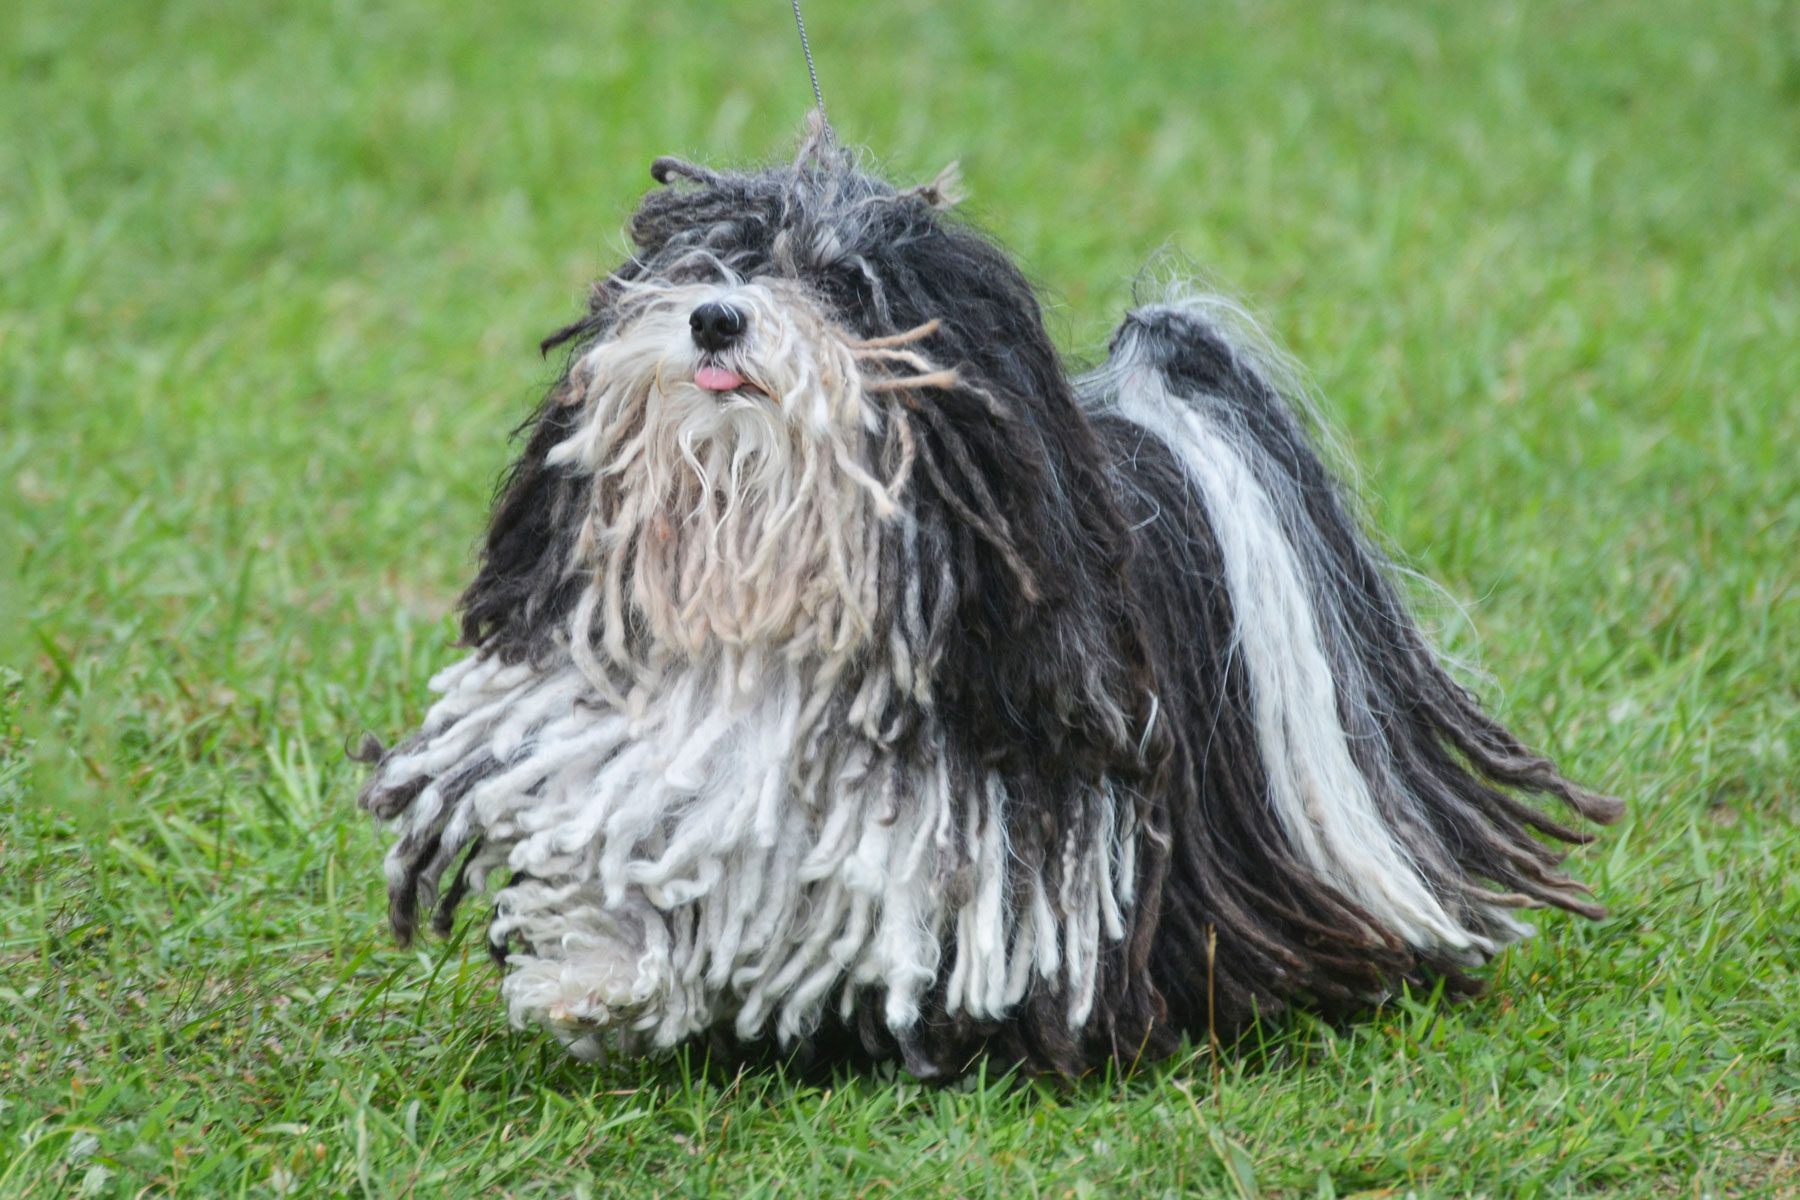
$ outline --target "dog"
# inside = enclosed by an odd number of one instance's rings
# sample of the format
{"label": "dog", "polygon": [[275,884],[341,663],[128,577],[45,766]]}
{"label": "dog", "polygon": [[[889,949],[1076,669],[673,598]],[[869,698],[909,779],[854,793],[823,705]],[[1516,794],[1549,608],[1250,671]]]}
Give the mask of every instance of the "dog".
{"label": "dog", "polygon": [[1516,795],[1551,796],[1584,820],[1612,821],[1619,802],[1576,786],[1495,720],[1445,670],[1310,439],[1288,372],[1228,303],[1196,296],[1136,307],[1113,334],[1105,363],[1071,379],[1047,335],[1034,291],[1004,252],[952,214],[954,176],[904,190],[876,178],[816,117],[791,165],[730,173],[664,157],[629,229],[636,253],[593,289],[588,313],[544,342],[569,354],[498,491],[476,577],[460,601],[464,657],[430,682],[438,697],[416,732],[385,752],[372,738],[362,805],[396,833],[385,863],[392,927],[404,942],[424,919],[446,934],[460,902],[503,874],[487,930],[513,1023],[545,1025],[580,1058],[649,1053],[696,1039],[896,1060],[921,1079],[953,1078],[982,1056],[1051,1075],[1145,1062],[1297,1004],[1332,1017],[1367,1008],[1409,983],[1478,991],[1472,969],[1527,932],[1518,910],[1547,906],[1602,916],[1553,845],[1589,839]]}

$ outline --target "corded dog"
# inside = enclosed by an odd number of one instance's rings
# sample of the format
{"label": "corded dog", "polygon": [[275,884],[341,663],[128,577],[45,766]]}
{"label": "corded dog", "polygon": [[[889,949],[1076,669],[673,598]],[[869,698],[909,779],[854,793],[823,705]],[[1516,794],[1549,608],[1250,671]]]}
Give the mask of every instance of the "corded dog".
{"label": "corded dog", "polygon": [[1287,374],[1233,307],[1193,296],[1136,308],[1116,331],[1106,363],[1071,378],[1047,336],[1034,292],[1004,253],[948,213],[952,179],[901,191],[872,176],[816,121],[794,165],[734,174],[663,158],[630,230],[637,252],[594,289],[589,314],[547,340],[570,353],[498,495],[476,577],[461,601],[465,657],[431,681],[438,698],[418,731],[379,756],[361,801],[398,835],[386,861],[393,926],[404,940],[424,917],[447,931],[459,901],[501,879],[488,931],[514,1021],[544,1023],[581,1056],[670,1048],[696,1036],[859,1049],[926,1077],[953,1077],[981,1055],[1065,1075],[1168,1054],[1185,1034],[1228,1031],[1291,1004],[1344,1013],[1424,978],[1474,991],[1470,969],[1525,932],[1518,911],[1546,905],[1599,916],[1552,843],[1586,840],[1516,795],[1551,796],[1587,820],[1612,820],[1619,804],[1576,787],[1493,718],[1446,672],[1307,436]]}

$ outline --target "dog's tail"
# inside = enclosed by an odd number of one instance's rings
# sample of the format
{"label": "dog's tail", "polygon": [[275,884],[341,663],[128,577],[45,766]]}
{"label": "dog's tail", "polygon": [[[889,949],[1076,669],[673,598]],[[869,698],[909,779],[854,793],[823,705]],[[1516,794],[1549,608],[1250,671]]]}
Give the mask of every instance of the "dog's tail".
{"label": "dog's tail", "polygon": [[[1585,819],[1612,821],[1621,805],[1569,783],[1549,760],[1524,746],[1449,675],[1404,604],[1389,560],[1365,537],[1283,391],[1283,373],[1233,307],[1198,298],[1134,310],[1114,336],[1109,361],[1077,384],[1103,436],[1119,441],[1120,481],[1141,520],[1140,579],[1150,636],[1164,677],[1160,702],[1193,784],[1167,815],[1175,843],[1170,887],[1212,898],[1201,905],[1206,923],[1256,922],[1256,911],[1284,913],[1275,927],[1236,930],[1273,992],[1333,991],[1331,978],[1308,981],[1298,965],[1317,961],[1323,943],[1353,959],[1352,946],[1379,947],[1389,969],[1421,962],[1453,974],[1528,931],[1513,911],[1548,904],[1595,918],[1603,914],[1586,888],[1557,869],[1565,853],[1532,833],[1571,843],[1589,839],[1509,794],[1510,789],[1556,797]],[[1213,869],[1242,875],[1264,895],[1256,906],[1230,901],[1226,880],[1197,877]],[[1162,600],[1199,590],[1203,600]]]}

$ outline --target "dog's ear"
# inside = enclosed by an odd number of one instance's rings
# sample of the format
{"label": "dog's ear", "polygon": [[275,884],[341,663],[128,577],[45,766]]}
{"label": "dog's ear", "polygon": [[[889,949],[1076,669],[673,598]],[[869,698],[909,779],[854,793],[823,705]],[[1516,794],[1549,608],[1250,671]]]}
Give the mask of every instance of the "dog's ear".
{"label": "dog's ear", "polygon": [[581,411],[570,371],[568,367],[537,410],[514,434],[524,447],[499,483],[475,578],[460,599],[462,643],[501,655],[508,662],[542,658],[554,648],[556,635],[579,598],[582,579],[567,570],[584,494],[579,479],[545,463],[550,449],[573,433]]}
{"label": "dog's ear", "polygon": [[957,666],[937,676],[938,701],[951,725],[980,746],[1016,748],[1035,761],[1017,764],[1030,775],[1108,770],[1129,776],[1138,766],[1147,719],[1148,665],[1128,617],[1125,560],[1132,538],[1099,465],[1103,460],[1044,325],[1034,291],[1006,255],[978,234],[934,215],[903,247],[870,262],[883,281],[893,321],[902,328],[936,325],[916,346],[919,356],[953,376],[955,382],[911,394],[901,415],[915,431],[916,460],[909,485],[921,560],[901,570],[955,593],[929,647]]}
{"label": "dog's ear", "polygon": [[497,652],[509,662],[529,657],[540,660],[554,648],[556,633],[580,596],[580,582],[567,568],[585,494],[579,481],[545,461],[550,449],[573,434],[580,418],[583,381],[576,373],[582,353],[613,326],[621,289],[644,274],[642,261],[634,257],[590,289],[588,313],[540,341],[541,353],[564,352],[565,366],[539,406],[512,434],[523,450],[501,478],[496,491],[476,577],[460,598],[462,644]]}

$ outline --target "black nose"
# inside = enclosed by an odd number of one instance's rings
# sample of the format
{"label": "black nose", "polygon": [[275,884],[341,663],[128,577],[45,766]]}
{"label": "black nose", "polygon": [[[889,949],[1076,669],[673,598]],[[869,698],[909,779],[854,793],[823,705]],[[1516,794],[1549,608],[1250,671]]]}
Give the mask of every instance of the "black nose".
{"label": "black nose", "polygon": [[719,352],[730,346],[743,333],[745,318],[739,310],[723,302],[708,302],[695,308],[690,317],[690,326],[695,343],[704,351]]}

